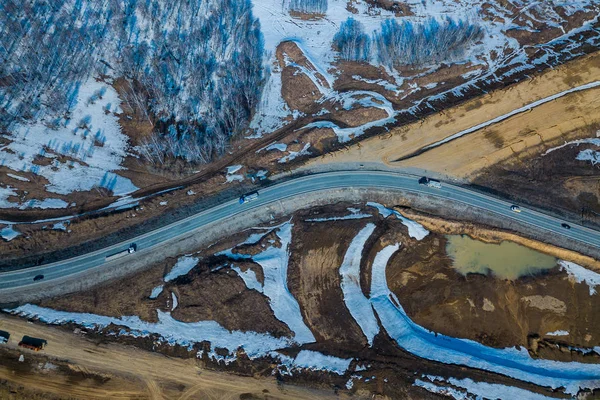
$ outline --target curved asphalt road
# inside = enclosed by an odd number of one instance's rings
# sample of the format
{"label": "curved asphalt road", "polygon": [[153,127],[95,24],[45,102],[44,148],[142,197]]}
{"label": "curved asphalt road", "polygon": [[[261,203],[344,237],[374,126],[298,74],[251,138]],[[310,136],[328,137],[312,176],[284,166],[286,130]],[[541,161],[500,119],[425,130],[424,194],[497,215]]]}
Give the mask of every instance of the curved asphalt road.
{"label": "curved asphalt road", "polygon": [[[340,171],[311,175],[298,178],[260,190],[260,197],[252,202],[240,205],[237,199],[219,205],[174,223],[137,237],[131,240],[80,256],[54,263],[32,268],[0,274],[0,289],[13,289],[59,279],[93,268],[99,267],[106,263],[105,257],[128,248],[130,243],[135,242],[139,252],[151,252],[156,245],[198,228],[267,204],[272,203],[284,198],[321,190],[346,187],[361,188],[393,189],[416,193],[423,193],[464,203],[501,216],[528,224],[540,230],[544,230],[600,248],[600,232],[572,224],[570,230],[561,227],[561,220],[538,212],[521,207],[522,212],[518,214],[510,210],[511,203],[445,183],[441,189],[431,188],[418,184],[418,177],[389,172],[363,171]],[[44,275],[43,281],[34,282],[33,278],[40,273]],[[136,256],[128,255],[124,258]]]}

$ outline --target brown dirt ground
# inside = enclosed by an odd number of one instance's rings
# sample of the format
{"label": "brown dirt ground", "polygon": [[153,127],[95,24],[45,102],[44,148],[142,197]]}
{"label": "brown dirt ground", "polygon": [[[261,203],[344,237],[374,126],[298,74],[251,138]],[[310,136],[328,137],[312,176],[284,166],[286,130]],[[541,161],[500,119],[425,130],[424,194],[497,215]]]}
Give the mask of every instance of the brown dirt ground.
{"label": "brown dirt ground", "polygon": [[[499,124],[491,126],[487,129],[497,131],[497,139],[491,134],[485,135],[479,131],[463,138],[463,146],[449,146],[462,139],[456,140],[419,156],[399,163],[393,163],[396,159],[410,154],[422,148],[463,130],[490,120],[532,102],[579,85],[595,81],[600,78],[600,53],[595,53],[567,63],[556,69],[547,71],[534,78],[485,95],[426,118],[417,123],[393,129],[388,134],[362,140],[360,146],[354,145],[345,150],[339,151],[324,160],[320,159],[311,160],[308,164],[336,163],[343,162],[382,162],[389,166],[408,167],[418,167],[457,177],[465,177],[481,168],[475,161],[481,162],[493,155],[495,160],[505,158],[512,153],[510,145],[517,141],[522,146],[539,144],[539,137],[532,143],[515,139],[524,135],[523,130],[539,132],[538,124],[545,126],[548,119],[567,121],[562,129],[550,126],[546,128],[553,138],[560,136],[562,132],[569,132],[578,127],[584,127],[590,124],[597,115],[597,90],[592,90],[567,96],[561,100],[548,103],[533,110],[529,113],[521,114],[505,121],[510,126],[504,129],[498,129]],[[477,147],[471,144],[476,139]],[[506,154],[501,158],[501,149]],[[436,150],[436,157],[430,156]],[[586,105],[586,99],[592,103]],[[512,121],[519,118],[518,123]],[[466,140],[470,145],[464,145]],[[447,156],[452,151],[452,157]],[[593,118],[585,123],[588,118]]]}
{"label": "brown dirt ground", "polygon": [[[171,292],[176,294],[179,305],[172,313],[173,317],[181,321],[192,322],[203,320],[214,320],[229,330],[253,330],[259,332],[270,332],[276,336],[289,335],[289,329],[274,317],[265,296],[255,291],[247,290],[243,281],[234,271],[227,267],[218,269],[224,263],[216,258],[202,261],[186,275],[167,283],[162,282],[162,278],[175,263],[176,259],[170,259],[145,271],[134,279],[128,279],[117,282],[109,282],[90,291],[82,292],[42,301],[41,306],[62,310],[87,313],[97,313],[100,306],[102,314],[115,317],[127,315],[138,315],[141,319],[151,322],[157,322],[157,309],[170,312]],[[164,284],[164,290],[155,300],[148,298],[153,287]],[[244,263],[247,269],[250,263]]]}
{"label": "brown dirt ground", "polygon": [[358,231],[364,226],[364,222],[354,220],[340,221],[329,226],[325,233],[321,222],[299,222],[308,217],[318,219],[309,212],[296,214],[296,222],[293,229],[294,247],[290,257],[290,269],[289,284],[290,290],[300,305],[305,321],[319,342],[334,342],[338,345],[360,348],[366,345],[366,339],[346,308],[343,301],[343,295],[340,288],[341,280],[338,270],[349,244]]}
{"label": "brown dirt ground", "polygon": [[[51,398],[94,399],[114,398],[121,399],[190,399],[196,398],[227,399],[285,399],[311,399],[316,397],[337,398],[332,391],[324,391],[279,384],[272,378],[247,377],[205,370],[196,360],[169,357],[113,343],[104,343],[58,329],[37,324],[31,324],[13,317],[0,316],[0,327],[10,332],[16,338],[26,335],[44,338],[49,342],[43,352],[37,354],[27,350],[17,349],[15,339],[1,349],[3,354],[0,358],[0,379],[10,384],[10,395],[17,399]],[[61,368],[56,372],[51,370],[44,373],[36,371],[30,360],[35,360],[34,364],[47,361],[66,367],[71,371]],[[14,362],[19,353],[23,353],[27,363]]]}
{"label": "brown dirt ground", "polygon": [[[339,204],[299,211],[294,214],[288,278],[289,289],[299,303],[304,320],[318,341],[303,347],[346,358],[353,358],[369,367],[350,392],[357,398],[367,398],[374,394],[387,398],[428,398],[425,392],[411,386],[416,373],[461,377],[520,386],[530,390],[542,390],[493,374],[419,360],[398,348],[382,329],[371,347],[365,346],[365,338],[345,306],[338,271],[350,241],[368,223],[376,223],[376,230],[364,247],[360,281],[363,291],[368,294],[372,259],[385,245],[401,242],[401,249],[392,258],[387,270],[388,283],[411,318],[422,326],[444,334],[476,340],[491,346],[524,346],[536,357],[567,361],[598,362],[597,356],[571,351],[567,346],[590,347],[600,344],[599,295],[590,296],[587,285],[573,283],[558,269],[508,282],[480,274],[461,275],[454,270],[445,251],[445,234],[466,234],[489,241],[518,240],[514,235],[478,226],[444,221],[404,208],[400,211],[425,225],[432,233],[420,242],[409,238],[406,229],[398,220],[382,218],[374,208],[353,204]],[[289,335],[289,330],[274,317],[264,296],[245,287],[240,278],[227,268],[215,268],[233,261],[211,255],[243,241],[251,232],[247,231],[221,241],[198,253],[204,260],[189,273],[167,284],[162,295],[153,301],[147,297],[176,260],[169,260],[136,277],[104,285],[88,292],[45,301],[40,305],[65,310],[114,315],[137,315],[153,321],[155,308],[169,311],[170,291],[176,293],[180,305],[172,312],[175,318],[185,321],[213,319],[229,329],[254,330]],[[208,377],[200,365],[257,377],[270,374],[272,361],[239,359],[229,366],[215,364],[182,348],[156,345],[153,338],[137,339],[104,335],[100,332],[88,332],[85,339],[70,333],[73,327],[51,328],[0,315],[0,329],[7,330],[16,338],[23,334],[46,338],[50,342],[44,354],[58,358],[93,376],[110,377],[105,386],[122,379],[131,379],[128,390],[164,397],[177,398],[194,390],[230,391],[240,377],[211,375],[211,388],[188,381],[189,375]],[[280,381],[321,388],[334,388],[342,397],[349,393],[343,388],[351,372],[341,377],[314,372],[279,377]],[[360,208],[374,216],[367,219],[308,223],[305,219],[348,215],[347,207]],[[232,251],[253,254],[269,244],[280,245],[275,234],[265,234],[256,244],[244,245]],[[593,260],[567,257],[572,254],[531,241],[519,242],[571,261],[598,263]],[[249,386],[239,380],[237,390],[255,393],[259,385],[269,385],[270,379],[254,378]],[[0,379],[10,380],[12,387],[25,386],[32,378],[15,377],[0,368]],[[558,329],[569,330],[570,336],[558,338],[544,335]],[[47,381],[42,379],[32,389],[53,392]],[[245,261],[240,267],[260,271],[260,266]],[[78,354],[88,354],[89,346],[95,347],[88,361]],[[136,347],[109,344],[105,341],[116,341]],[[55,382],[65,378],[51,376],[48,381]],[[299,349],[287,349],[292,357]],[[152,354],[138,348],[154,351],[165,355]]]}
{"label": "brown dirt ground", "polygon": [[[418,323],[430,329],[452,336],[469,338],[496,347],[520,345],[532,349],[531,337],[538,335],[548,342],[555,338],[544,337],[544,333],[562,329],[571,333],[562,343],[583,347],[591,347],[600,344],[600,333],[593,327],[600,326],[600,313],[596,312],[599,296],[589,296],[588,285],[575,283],[557,268],[536,276],[506,282],[491,276],[472,274],[465,277],[454,270],[445,251],[445,234],[466,234],[478,240],[497,242],[508,240],[595,270],[600,270],[600,263],[592,258],[484,226],[444,220],[403,207],[400,212],[422,224],[433,233],[420,242],[407,236],[406,229],[397,219],[382,219],[374,208],[367,207],[362,211],[373,213],[373,218],[330,222],[305,222],[309,218],[347,215],[348,203],[295,212],[288,278],[289,288],[299,304],[306,323],[322,347],[354,352],[365,347],[365,338],[344,305],[338,270],[352,238],[369,222],[376,223],[376,230],[365,246],[361,268],[361,286],[366,296],[369,292],[371,263],[378,251],[390,244],[401,243],[401,250],[392,258],[388,271],[389,286],[399,297],[408,314]],[[174,259],[156,266],[137,278],[106,284],[91,291],[43,301],[42,306],[71,311],[98,313],[115,316],[124,315],[138,315],[150,321],[156,320],[155,308],[169,311],[170,292],[174,292],[179,300],[179,307],[172,312],[175,318],[188,322],[213,319],[228,329],[251,330],[289,336],[288,328],[274,317],[266,297],[255,291],[246,289],[242,280],[229,267],[217,268],[230,263],[254,270],[259,280],[263,280],[260,266],[250,262],[239,262],[209,255],[241,242],[250,231],[224,240],[201,252],[204,258],[189,274],[166,284],[163,293],[155,300],[147,299],[151,289],[161,283],[161,278],[174,263]],[[233,253],[254,254],[274,242],[278,247],[278,237],[270,232],[255,244],[234,247]],[[562,305],[545,309],[535,306],[539,297]],[[543,357],[562,359],[564,351],[553,352],[544,348]],[[484,311],[483,304],[495,311]]]}

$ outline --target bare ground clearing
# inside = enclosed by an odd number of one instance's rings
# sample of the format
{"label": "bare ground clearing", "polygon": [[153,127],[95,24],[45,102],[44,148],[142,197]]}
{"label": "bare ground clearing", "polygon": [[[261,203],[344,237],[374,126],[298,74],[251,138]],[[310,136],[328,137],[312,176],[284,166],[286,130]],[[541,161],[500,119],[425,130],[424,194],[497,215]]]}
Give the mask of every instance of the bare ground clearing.
{"label": "bare ground clearing", "polygon": [[[198,398],[233,399],[251,395],[256,397],[249,398],[289,399],[338,398],[332,391],[321,391],[289,385],[278,384],[274,378],[262,377],[246,377],[224,373],[219,373],[204,369],[196,360],[169,357],[128,346],[91,339],[39,324],[32,324],[20,319],[2,315],[0,319],[0,328],[10,332],[16,339],[24,335],[45,338],[49,343],[43,353],[35,354],[36,358],[50,361],[57,360],[70,365],[72,369],[85,371],[89,377],[97,376],[105,377],[108,382],[94,385],[89,382],[80,382],[68,376],[61,378],[72,383],[68,385],[60,385],[60,377],[50,375],[47,379],[40,379],[39,374],[14,374],[15,366],[7,365],[5,357],[0,364],[0,377],[19,385],[26,385],[28,390],[33,390],[59,397],[72,396],[76,398],[105,398],[114,396],[125,399]],[[21,350],[27,360],[34,355],[31,351]],[[15,339],[12,339],[9,349],[16,349]]]}

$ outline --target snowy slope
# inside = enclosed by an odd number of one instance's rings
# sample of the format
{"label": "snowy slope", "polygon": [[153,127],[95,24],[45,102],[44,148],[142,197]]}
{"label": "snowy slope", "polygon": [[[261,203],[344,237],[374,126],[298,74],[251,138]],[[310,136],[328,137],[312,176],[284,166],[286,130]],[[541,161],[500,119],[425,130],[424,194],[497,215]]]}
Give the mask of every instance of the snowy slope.
{"label": "snowy slope", "polygon": [[[47,191],[62,194],[68,194],[74,191],[86,191],[96,187],[103,187],[112,191],[115,195],[122,196],[137,190],[130,180],[114,173],[124,168],[121,164],[125,158],[129,140],[121,131],[118,121],[120,100],[115,90],[108,84],[90,79],[80,87],[76,103],[69,119],[47,119],[28,125],[20,124],[6,136],[10,143],[0,148],[0,166],[7,166],[15,171],[32,172],[45,178],[50,182],[46,186]],[[19,206],[18,204],[10,205],[0,193],[0,207]],[[49,165],[37,162],[40,157],[48,159]],[[61,208],[66,205],[61,203],[48,208]],[[60,160],[61,155],[68,159]]]}

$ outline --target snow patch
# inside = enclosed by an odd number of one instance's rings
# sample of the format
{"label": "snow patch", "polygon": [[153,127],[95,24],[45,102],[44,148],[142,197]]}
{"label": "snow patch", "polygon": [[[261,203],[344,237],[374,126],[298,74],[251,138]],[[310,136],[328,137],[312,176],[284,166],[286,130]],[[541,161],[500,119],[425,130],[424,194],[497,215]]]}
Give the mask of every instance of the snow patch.
{"label": "snow patch", "polygon": [[267,355],[274,350],[291,346],[290,340],[286,338],[276,338],[271,335],[253,332],[229,331],[214,321],[202,321],[190,323],[186,323],[173,319],[169,313],[157,309],[158,322],[154,323],[143,321],[137,316],[126,316],[117,318],[85,313],[74,313],[54,310],[30,304],[26,304],[14,309],[5,309],[4,311],[30,318],[36,318],[45,323],[57,325],[68,323],[74,323],[92,329],[102,329],[112,324],[127,327],[131,331],[123,330],[119,331],[120,335],[139,337],[146,337],[152,334],[157,334],[170,345],[176,344],[190,348],[195,343],[209,340],[213,349],[219,347],[234,353],[240,346],[251,359]]}
{"label": "snow patch", "polygon": [[369,214],[357,213],[353,213],[348,215],[339,217],[314,218],[303,220],[306,222],[321,222],[332,221],[349,220],[360,219],[369,218],[373,216]]}
{"label": "snow patch", "polygon": [[324,371],[328,371],[342,376],[347,371],[352,359],[344,359],[328,355],[325,355],[319,352],[307,350],[301,350],[293,361],[294,366],[311,370]]}
{"label": "snow patch", "polygon": [[171,292],[172,303],[171,307],[171,311],[172,311],[176,309],[178,305],[178,301],[177,297],[174,292]]}
{"label": "snow patch", "polygon": [[569,334],[569,332],[564,330],[557,330],[552,332],[548,332],[547,331],[546,336],[568,336]]}
{"label": "snow patch", "polygon": [[464,365],[473,368],[481,369],[501,374],[541,386],[548,386],[554,388],[565,387],[568,394],[576,394],[580,387],[593,388],[600,388],[600,365],[575,362],[563,362],[531,358],[527,350],[523,348],[519,350],[513,348],[497,349],[488,347],[471,340],[454,338],[429,331],[416,324],[408,317],[395,296],[388,288],[386,278],[387,255],[380,260],[377,255],[372,268],[371,301],[384,328],[400,347],[419,357],[449,364]]}
{"label": "snow patch", "polygon": [[[489,398],[490,399],[507,399],[548,400],[556,398],[546,396],[516,387],[499,384],[494,384],[474,381],[470,378],[460,379],[453,378],[445,379],[443,377],[427,375],[426,377],[430,382],[425,381],[418,379],[415,382],[415,386],[419,386],[434,393],[449,395],[456,399],[471,399],[474,397],[477,399]],[[443,383],[450,384],[456,387],[442,386],[435,385],[438,383]]]}
{"label": "snow patch", "polygon": [[370,347],[373,343],[373,339],[379,332],[379,325],[375,316],[370,302],[364,295],[360,286],[360,264],[365,243],[374,231],[376,226],[370,222],[354,237],[347,250],[340,268],[339,272],[341,276],[341,287],[344,297],[344,301],[349,312],[360,327],[368,342]]}
{"label": "snow patch", "polygon": [[248,268],[246,271],[242,271],[238,266],[231,265],[231,269],[232,269],[241,277],[245,284],[247,288],[251,290],[255,290],[261,293],[263,292],[263,286],[258,280],[254,271]]}
{"label": "snow patch", "polygon": [[32,199],[28,201],[18,208],[22,210],[32,208],[49,209],[53,209],[66,208],[69,206],[69,203],[63,200],[54,198],[47,198],[43,200]]}
{"label": "snow patch", "polygon": [[306,143],[302,150],[298,152],[292,152],[294,151],[289,152],[289,154],[281,158],[278,162],[281,163],[286,163],[295,159],[298,157],[311,154],[310,153],[310,143]]}
{"label": "snow patch", "polygon": [[310,330],[305,324],[303,320],[299,305],[289,290],[287,280],[288,273],[289,247],[292,237],[292,223],[283,223],[276,233],[281,242],[281,247],[270,246],[264,251],[250,257],[246,256],[251,259],[262,267],[264,276],[263,292],[269,299],[270,306],[274,313],[276,318],[285,323],[295,335],[294,340],[299,344],[314,342],[315,338]]}
{"label": "snow patch", "polygon": [[21,181],[28,182],[31,181],[27,178],[17,175],[9,173],[7,173],[8,176],[12,178]]}
{"label": "snow patch", "polygon": [[165,275],[164,279],[165,283],[173,280],[180,276],[186,275],[188,272],[198,264],[199,259],[195,257],[187,256],[181,256],[178,260],[167,275]]}
{"label": "snow patch", "polygon": [[395,215],[397,219],[401,220],[402,224],[407,227],[409,236],[417,240],[421,240],[426,237],[430,232],[420,224],[403,216],[402,214],[395,210],[386,207],[378,203],[372,202],[368,202],[366,206],[376,207],[382,217],[387,218],[391,215]]}
{"label": "snow patch", "polygon": [[226,183],[236,182],[241,182],[244,180],[244,176],[242,175],[237,174],[233,174],[231,175],[227,175],[225,184]]}
{"label": "snow patch", "polygon": [[600,285],[600,274],[593,271],[587,269],[575,263],[569,262],[563,260],[559,260],[558,263],[562,270],[566,271],[570,277],[578,283],[586,283],[589,287],[589,292],[590,296],[596,294],[596,286]]}
{"label": "snow patch", "polygon": [[550,153],[568,146],[576,145],[578,146],[582,144],[592,144],[598,146],[600,146],[600,138],[585,138],[587,139],[582,139],[570,141],[563,144],[559,146],[551,148],[545,151],[542,155],[543,156],[544,156]]}
{"label": "snow patch", "polygon": [[241,165],[232,165],[234,166],[229,166],[226,168],[227,172],[227,174],[232,174],[240,170],[243,166]]}
{"label": "snow patch", "polygon": [[7,242],[12,240],[21,235],[21,233],[15,230],[12,225],[8,225],[0,230],[0,237]]}
{"label": "snow patch", "polygon": [[[108,104],[116,110],[120,102],[117,92],[106,83],[91,78],[80,86],[76,104],[69,118],[50,121],[42,120],[33,124],[19,124],[6,135],[11,142],[0,149],[0,166],[18,166],[18,171],[29,172],[45,177],[49,182],[46,186],[47,191],[64,195],[77,191],[88,191],[96,187],[104,187],[110,190],[117,196],[125,195],[138,189],[128,178],[122,177],[111,171],[124,169],[121,165],[127,154],[128,138],[121,131],[117,117],[114,112],[105,113]],[[44,157],[50,160],[49,165],[39,165],[33,162],[39,157]],[[104,91],[103,96],[92,102],[87,101],[100,91]],[[69,161],[59,162],[57,155],[67,156]]]}
{"label": "snow patch", "polygon": [[597,165],[595,164],[600,164],[600,152],[591,149],[587,149],[582,151],[577,155],[576,160],[583,161],[590,161],[593,166]]}
{"label": "snow patch", "polygon": [[283,143],[273,143],[265,148],[265,150],[269,151],[272,150],[277,150],[283,152],[285,152],[287,149],[287,145]]}
{"label": "snow patch", "polygon": [[151,299],[156,299],[162,292],[164,288],[164,285],[160,285],[153,288],[149,297]]}

